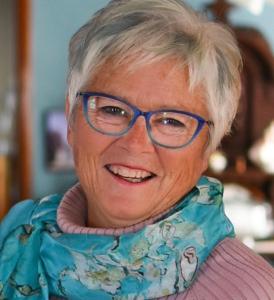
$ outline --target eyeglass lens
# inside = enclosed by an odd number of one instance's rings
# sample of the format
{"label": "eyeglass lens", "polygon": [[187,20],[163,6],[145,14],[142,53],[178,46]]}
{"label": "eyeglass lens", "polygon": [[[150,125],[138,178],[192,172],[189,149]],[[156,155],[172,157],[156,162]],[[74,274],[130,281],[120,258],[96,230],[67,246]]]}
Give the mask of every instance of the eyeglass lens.
{"label": "eyeglass lens", "polygon": [[[125,133],[132,125],[131,123],[134,117],[134,109],[122,101],[102,96],[89,96],[87,104],[87,115],[88,121],[92,127],[101,132],[106,134],[117,135]],[[198,120],[193,117],[186,114],[166,110],[168,111],[155,111],[150,115],[148,128],[150,137],[157,143],[169,147],[179,147],[189,142],[195,134],[199,124]]]}

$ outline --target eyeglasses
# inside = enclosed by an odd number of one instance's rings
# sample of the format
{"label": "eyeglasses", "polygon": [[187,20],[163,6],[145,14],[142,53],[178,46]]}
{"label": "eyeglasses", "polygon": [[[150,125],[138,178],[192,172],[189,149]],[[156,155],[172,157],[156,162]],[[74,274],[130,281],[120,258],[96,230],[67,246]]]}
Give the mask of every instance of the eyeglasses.
{"label": "eyeglasses", "polygon": [[83,101],[83,112],[86,120],[93,129],[103,134],[118,137],[126,134],[134,125],[138,117],[142,116],[145,118],[147,131],[150,138],[153,143],[162,147],[174,149],[185,147],[195,139],[206,123],[210,127],[214,122],[208,121],[197,115],[189,112],[170,109],[164,109],[153,111],[143,112],[135,106],[118,97],[103,93],[89,92],[79,92],[76,96],[81,96]]}

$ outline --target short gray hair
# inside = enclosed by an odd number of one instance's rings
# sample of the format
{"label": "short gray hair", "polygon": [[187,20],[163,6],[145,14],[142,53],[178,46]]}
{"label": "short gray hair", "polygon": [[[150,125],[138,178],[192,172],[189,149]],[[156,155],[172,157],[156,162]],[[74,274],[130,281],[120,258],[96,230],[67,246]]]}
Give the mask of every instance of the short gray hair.
{"label": "short gray hair", "polygon": [[91,20],[78,30],[71,39],[69,50],[68,97],[71,112],[75,104],[77,93],[108,59],[114,58],[115,63],[120,64],[133,57],[138,58],[130,62],[135,66],[171,57],[178,59],[189,69],[189,83],[191,90],[199,85],[203,87],[208,113],[215,125],[211,130],[210,149],[214,150],[218,145],[225,134],[229,132],[237,111],[241,88],[240,72],[242,64],[240,52],[233,34],[223,25],[212,22],[202,15],[195,12],[180,0],[112,0],[107,6],[96,13]]}

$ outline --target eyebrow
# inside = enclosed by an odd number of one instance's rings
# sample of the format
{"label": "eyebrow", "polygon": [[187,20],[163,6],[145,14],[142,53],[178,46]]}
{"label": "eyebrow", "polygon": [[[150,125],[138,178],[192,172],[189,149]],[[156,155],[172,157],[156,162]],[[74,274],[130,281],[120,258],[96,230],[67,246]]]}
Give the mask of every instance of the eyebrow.
{"label": "eyebrow", "polygon": [[[143,111],[149,111],[162,110],[162,109],[183,111],[192,112],[196,114],[200,114],[200,112],[195,112],[187,107],[183,105],[172,105],[164,104],[158,107],[150,109],[144,109],[133,103],[131,102],[135,100],[130,100],[123,92],[118,90],[118,93],[107,92],[103,91],[105,92],[99,91],[101,92],[95,91],[91,91],[94,92],[101,93],[109,95],[117,98],[137,107]],[[148,102],[150,101],[148,98],[146,102]]]}

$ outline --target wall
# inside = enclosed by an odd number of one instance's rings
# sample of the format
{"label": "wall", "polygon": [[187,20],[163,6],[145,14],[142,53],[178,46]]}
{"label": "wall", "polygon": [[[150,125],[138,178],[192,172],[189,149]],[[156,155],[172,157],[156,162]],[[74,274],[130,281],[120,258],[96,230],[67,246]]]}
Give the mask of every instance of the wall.
{"label": "wall", "polygon": [[[0,3],[0,155],[6,156],[17,151],[16,150],[12,143],[15,125],[15,117],[17,88],[16,71],[17,66],[16,55],[17,57],[16,48],[16,0],[2,0]],[[4,177],[2,181],[6,181]]]}
{"label": "wall", "polygon": [[14,59],[16,53],[15,40],[15,0],[1,0],[0,5],[0,67],[1,65],[0,72],[0,105],[3,98],[8,89],[14,88],[15,80],[15,71],[16,63]]}
{"label": "wall", "polygon": [[73,0],[32,0],[33,18],[33,43],[32,47],[33,55],[33,92],[32,97],[33,159],[32,163],[33,179],[33,188],[32,192],[34,199],[50,193],[61,192],[65,190],[75,182],[75,177],[73,173],[54,173],[49,171],[45,168],[44,137],[44,116],[46,111],[54,107],[60,108],[64,107],[66,90],[67,50],[69,40],[72,35],[80,26],[86,22],[93,13],[108,2],[107,0],[94,1],[88,0],[83,0],[79,1]]}
{"label": "wall", "polygon": [[[233,8],[229,16],[230,23],[236,26],[249,26],[254,27],[261,31],[269,42],[270,45],[274,53],[274,34],[273,30],[274,26],[274,6],[266,3],[262,12],[260,15],[255,15],[250,12],[246,9],[238,6]],[[198,10],[203,10],[206,4],[212,3],[212,0],[186,0],[186,2],[194,8]]]}
{"label": "wall", "polygon": [[273,32],[274,24],[274,6],[269,4],[266,4],[263,11],[262,12],[259,16],[255,16],[253,15],[248,11],[244,9],[236,9],[231,15],[231,23],[240,26],[249,26],[257,28],[265,37],[268,41],[271,47],[274,54],[274,30]]}
{"label": "wall", "polygon": [[[79,1],[75,0],[32,0],[33,10],[33,91],[32,99],[33,131],[33,197],[36,198],[50,193],[61,192],[67,189],[75,180],[73,173],[53,173],[46,170],[44,160],[45,155],[44,150],[45,147],[43,139],[43,117],[46,111],[53,107],[64,107],[65,93],[66,87],[65,82],[67,66],[67,48],[70,37],[83,23],[87,21],[91,14],[98,9],[106,4],[108,0],[83,0]],[[268,5],[260,16],[255,16],[242,9],[235,10],[231,15],[231,21],[235,24],[242,24],[256,26],[267,36],[274,50],[274,38],[272,21],[274,14],[274,8]],[[200,0],[188,0],[187,2],[197,9],[202,9],[203,5],[212,1]]]}

